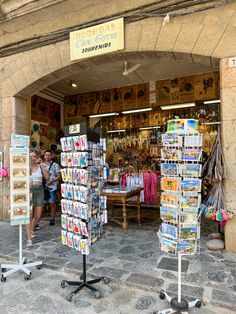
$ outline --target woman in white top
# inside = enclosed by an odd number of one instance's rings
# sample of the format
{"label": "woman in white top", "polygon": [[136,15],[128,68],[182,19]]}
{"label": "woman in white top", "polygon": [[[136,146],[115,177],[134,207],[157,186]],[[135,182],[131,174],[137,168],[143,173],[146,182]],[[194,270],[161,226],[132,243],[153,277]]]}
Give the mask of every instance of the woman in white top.
{"label": "woman in white top", "polygon": [[40,219],[42,215],[43,208],[44,202],[44,198],[43,177],[45,180],[49,180],[49,173],[47,169],[41,165],[37,164],[37,156],[35,152],[30,152],[30,179],[31,187],[32,199],[33,213],[33,217],[31,222],[27,227],[27,247],[31,247],[32,245],[32,239],[33,232]]}

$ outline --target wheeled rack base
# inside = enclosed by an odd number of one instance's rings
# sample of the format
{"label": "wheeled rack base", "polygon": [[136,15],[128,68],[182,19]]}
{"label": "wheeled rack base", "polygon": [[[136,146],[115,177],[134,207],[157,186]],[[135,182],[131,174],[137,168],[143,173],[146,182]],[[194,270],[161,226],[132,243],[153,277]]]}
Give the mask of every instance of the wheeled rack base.
{"label": "wheeled rack base", "polygon": [[182,313],[188,314],[188,309],[194,307],[200,308],[201,306],[201,300],[197,299],[189,302],[182,298],[181,297],[181,301],[179,302],[177,297],[173,298],[170,297],[166,292],[162,290],[159,295],[160,299],[164,300],[165,298],[170,304],[170,308],[160,311],[154,311],[153,314],[163,314]]}
{"label": "wheeled rack base", "polygon": [[92,286],[92,284],[102,281],[106,284],[110,283],[109,282],[109,281],[106,277],[102,277],[87,281],[86,280],[86,255],[83,255],[83,273],[80,278],[80,279],[84,281],[74,281],[62,280],[61,283],[61,287],[64,288],[68,285],[69,286],[78,286],[75,290],[70,293],[66,298],[68,302],[71,302],[74,295],[78,293],[81,289],[85,287],[94,292],[94,294],[95,298],[99,299],[101,295],[101,293],[99,290]]}

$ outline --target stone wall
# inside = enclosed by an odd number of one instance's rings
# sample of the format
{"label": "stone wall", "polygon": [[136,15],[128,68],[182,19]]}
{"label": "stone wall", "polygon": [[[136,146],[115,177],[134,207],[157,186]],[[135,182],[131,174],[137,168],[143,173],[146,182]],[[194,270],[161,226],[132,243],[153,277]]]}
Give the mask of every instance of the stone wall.
{"label": "stone wall", "polygon": [[226,163],[227,177],[224,184],[225,190],[225,194],[227,202],[228,207],[235,210],[236,208],[236,142],[235,138],[236,134],[236,67],[229,68],[229,60],[226,58],[221,60],[220,66],[221,80],[221,96],[222,104],[221,108],[222,128],[222,135],[223,149]]}
{"label": "stone wall", "polygon": [[[226,58],[235,54],[236,48],[236,1],[218,8],[184,16],[171,17],[170,22],[163,25],[163,17],[155,17],[143,19],[135,22],[125,24],[125,49],[122,53],[141,51],[159,51],[180,52],[185,54],[197,63],[205,62],[204,56],[219,58]],[[4,149],[5,161],[9,163],[8,158],[10,134],[13,132],[27,134],[29,129],[27,124],[28,118],[28,108],[27,100],[39,91],[57,81],[68,77],[84,68],[92,68],[94,64],[93,59],[89,59],[74,63],[70,62],[69,55],[69,40],[63,40],[56,43],[40,47],[15,54],[0,59],[0,82],[1,86],[0,97],[0,147]],[[57,3],[58,10],[52,13],[51,9],[32,13],[26,17],[1,23],[1,46],[28,38],[32,35],[42,35],[64,27],[69,27],[85,21],[91,21],[95,18],[100,18],[106,15],[111,17],[113,13],[118,13],[143,4],[153,3],[153,1],[136,0],[128,1],[96,1],[96,7],[93,1],[78,2],[73,0]],[[236,157],[235,146],[231,134],[235,127],[236,112],[233,108],[233,104],[236,98],[235,69],[227,69],[227,60],[223,59],[221,67],[223,72],[221,76],[222,82],[222,109],[224,150],[227,164],[235,170],[230,172],[229,177],[226,181],[226,192],[227,202],[232,206],[236,206],[236,190],[235,177]],[[0,217],[6,217],[9,204],[7,197],[9,190],[7,179],[4,179],[3,206],[4,214]],[[232,81],[227,79],[233,75]],[[65,5],[70,2],[71,6]]]}

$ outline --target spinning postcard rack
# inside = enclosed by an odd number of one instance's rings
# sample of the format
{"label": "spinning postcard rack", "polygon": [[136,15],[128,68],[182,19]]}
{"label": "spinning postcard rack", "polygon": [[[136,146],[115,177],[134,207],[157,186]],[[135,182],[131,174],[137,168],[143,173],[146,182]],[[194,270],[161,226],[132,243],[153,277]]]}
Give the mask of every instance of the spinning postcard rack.
{"label": "spinning postcard rack", "polygon": [[[154,314],[170,314],[179,312],[186,313],[190,307],[201,307],[201,299],[196,299],[189,302],[182,297],[181,288],[181,264],[183,255],[193,255],[197,252],[198,244],[200,237],[200,228],[198,211],[201,200],[201,164],[200,164],[202,152],[201,148],[202,144],[202,135],[196,130],[199,123],[195,120],[181,120],[182,126],[176,130],[175,125],[175,119],[169,122],[174,126],[172,130],[162,135],[162,144],[163,146],[161,151],[162,157],[161,172],[162,176],[161,183],[161,207],[160,211],[162,220],[160,241],[161,245],[161,250],[172,255],[178,255],[178,297],[171,298],[166,291],[162,290],[159,295],[160,299],[167,299],[170,305],[168,309],[154,312]],[[190,125],[194,125],[194,130],[186,130],[186,124],[191,121]]]}

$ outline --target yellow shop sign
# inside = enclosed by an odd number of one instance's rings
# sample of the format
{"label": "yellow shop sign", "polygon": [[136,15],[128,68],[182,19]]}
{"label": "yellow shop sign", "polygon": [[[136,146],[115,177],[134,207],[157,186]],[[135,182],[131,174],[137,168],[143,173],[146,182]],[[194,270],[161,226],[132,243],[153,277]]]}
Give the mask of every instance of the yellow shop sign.
{"label": "yellow shop sign", "polygon": [[120,18],[115,20],[84,29],[76,31],[70,33],[70,61],[82,59],[95,56],[112,52],[124,49],[124,18]]}

